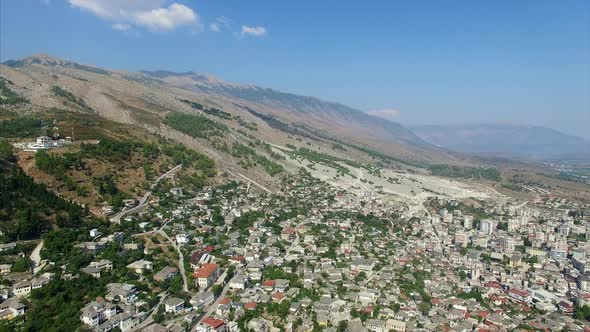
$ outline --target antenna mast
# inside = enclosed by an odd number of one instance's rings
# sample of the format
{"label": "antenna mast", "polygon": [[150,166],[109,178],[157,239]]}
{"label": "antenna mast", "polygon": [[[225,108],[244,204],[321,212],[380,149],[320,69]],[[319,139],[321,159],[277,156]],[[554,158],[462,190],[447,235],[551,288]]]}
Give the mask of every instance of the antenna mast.
{"label": "antenna mast", "polygon": [[41,120],[41,136],[47,136],[48,128],[46,123],[45,120]]}

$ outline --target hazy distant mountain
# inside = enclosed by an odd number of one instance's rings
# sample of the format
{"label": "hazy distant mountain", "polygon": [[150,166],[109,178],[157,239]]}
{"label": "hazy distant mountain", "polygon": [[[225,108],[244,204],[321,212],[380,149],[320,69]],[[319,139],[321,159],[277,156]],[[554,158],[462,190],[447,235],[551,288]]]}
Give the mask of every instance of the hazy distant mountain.
{"label": "hazy distant mountain", "polygon": [[531,126],[499,124],[477,124],[473,125],[450,125],[446,126],[434,125],[417,126],[412,128],[413,132],[426,141],[441,147],[460,152],[476,154],[524,159],[541,159],[561,156],[584,155],[590,155],[590,142],[579,137],[566,134],[550,128]]}
{"label": "hazy distant mountain", "polygon": [[15,68],[20,68],[33,65],[35,64],[45,66],[56,66],[81,70],[92,72],[94,73],[106,75],[110,73],[108,71],[95,66],[83,65],[70,61],[54,57],[44,54],[39,54],[32,56],[21,59],[13,60],[8,60],[2,64]]}

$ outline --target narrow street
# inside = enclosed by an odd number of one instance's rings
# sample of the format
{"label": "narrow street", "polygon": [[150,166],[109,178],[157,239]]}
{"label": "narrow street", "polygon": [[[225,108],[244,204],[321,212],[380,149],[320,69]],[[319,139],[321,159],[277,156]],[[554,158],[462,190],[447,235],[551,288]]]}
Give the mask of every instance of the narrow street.
{"label": "narrow street", "polygon": [[178,264],[179,270],[180,271],[183,282],[183,291],[188,292],[188,286],[186,274],[184,266],[184,257],[179,247],[174,240],[173,240],[163,231],[163,227],[156,232],[158,233],[166,238],[174,248],[175,248],[179,255],[179,260]]}
{"label": "narrow street", "polygon": [[169,243],[175,248],[178,253],[179,257],[178,267],[182,277],[183,281],[183,290],[188,292],[188,286],[186,274],[184,266],[184,256],[181,251],[180,248],[173,239],[172,239],[165,233],[164,228],[170,223],[172,219],[168,219],[159,229],[136,234],[133,235],[134,237],[143,236],[150,234],[156,233],[166,238]]}
{"label": "narrow street", "polygon": [[165,173],[159,176],[152,184],[149,189],[141,198],[138,205],[130,209],[121,211],[116,214],[110,218],[110,221],[114,223],[119,223],[121,219],[128,214],[143,209],[147,204],[148,198],[152,195],[152,191],[159,182],[166,177],[177,172],[177,171],[181,169],[182,165],[183,164],[179,164]]}
{"label": "narrow street", "polygon": [[153,323],[154,321],[153,317],[157,312],[158,308],[164,301],[167,297],[167,292],[162,292],[157,295],[160,299],[158,303],[153,307],[151,312],[148,317],[144,320],[138,325],[133,328],[132,328],[128,331],[141,331],[146,327]]}
{"label": "narrow street", "polygon": [[[199,316],[196,323],[197,324],[204,318],[210,316],[212,316],[216,309],[219,303],[225,296],[229,290],[229,283],[230,285],[229,281],[223,288],[221,293],[220,294],[213,303],[209,306],[208,310]],[[227,271],[224,271],[219,277],[217,280],[210,288],[214,285],[216,285],[220,284],[224,282]],[[236,270],[236,274],[240,272]]]}
{"label": "narrow street", "polygon": [[39,271],[44,267],[44,263],[42,266],[41,263],[41,258],[40,256],[41,248],[42,250],[44,243],[42,239],[39,243],[31,253],[30,258],[33,263],[33,273],[35,274]]}
{"label": "narrow street", "polygon": [[226,171],[234,176],[236,176],[236,175],[246,180],[250,183],[251,183],[260,188],[268,193],[272,193],[273,192],[264,186],[251,179],[244,175],[240,173],[235,173],[231,171]]}

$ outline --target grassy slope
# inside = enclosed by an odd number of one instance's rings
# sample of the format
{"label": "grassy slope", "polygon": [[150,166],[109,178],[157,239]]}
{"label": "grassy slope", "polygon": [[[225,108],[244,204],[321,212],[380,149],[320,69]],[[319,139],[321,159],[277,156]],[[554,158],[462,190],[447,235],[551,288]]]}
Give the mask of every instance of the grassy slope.
{"label": "grassy slope", "polygon": [[[188,154],[201,155],[155,135],[149,133],[139,128],[106,120],[98,116],[54,110],[45,113],[35,114],[35,118],[51,123],[51,119],[56,119],[61,131],[70,137],[73,129],[76,144],[61,149],[49,151],[51,156],[61,156],[72,154],[81,156],[83,167],[68,167],[65,172],[65,178],[39,168],[36,164],[35,152],[17,152],[17,161],[26,173],[64,197],[89,207],[93,213],[100,213],[100,208],[105,201],[110,201],[110,195],[101,195],[98,191],[97,183],[103,178],[109,176],[113,179],[119,192],[123,198],[135,198],[144,193],[151,180],[163,172],[179,163]],[[80,142],[91,142],[98,139],[111,142],[135,142],[136,146],[131,149],[129,155],[112,157],[105,156],[100,153],[87,153],[80,147]],[[39,132],[38,128],[28,129],[29,121],[19,121],[27,118],[11,116],[5,112],[1,121],[11,121],[23,125],[13,136],[33,138]],[[194,179],[203,174],[203,169],[210,166],[193,162],[185,166],[180,175]],[[147,155],[144,150],[146,145],[155,146],[159,152],[154,155]],[[14,137],[3,137],[15,141],[21,139]],[[205,157],[202,161],[209,160]]]}

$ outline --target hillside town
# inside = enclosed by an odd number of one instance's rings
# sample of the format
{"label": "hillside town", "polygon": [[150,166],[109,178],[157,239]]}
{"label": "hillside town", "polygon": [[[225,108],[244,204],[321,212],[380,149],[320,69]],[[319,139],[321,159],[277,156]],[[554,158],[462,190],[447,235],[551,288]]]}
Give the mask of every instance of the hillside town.
{"label": "hillside town", "polygon": [[[578,202],[552,198],[541,198],[533,202],[515,202],[499,204],[491,200],[456,200],[431,196],[420,209],[410,209],[378,193],[338,188],[312,177],[304,170],[284,178],[279,193],[270,194],[247,182],[232,182],[194,192],[184,189],[171,172],[157,185],[141,210],[133,207],[138,203],[130,199],[121,212],[105,205],[104,213],[120,217],[90,229],[77,238],[75,246],[90,259],[73,274],[72,261],[60,266],[49,260],[37,261],[31,272],[17,273],[19,279],[11,278],[11,264],[0,265],[3,281],[0,319],[27,318],[28,299],[34,292],[57,280],[94,280],[104,286],[102,293],[86,302],[78,315],[83,327],[95,331],[219,331],[477,331],[552,330],[589,331],[590,325],[581,312],[590,305],[589,228],[588,207]],[[17,244],[2,244],[1,251],[10,252]]]}
{"label": "hillside town", "polygon": [[0,332],[590,332],[590,0],[478,1],[348,1],[0,0]]}

